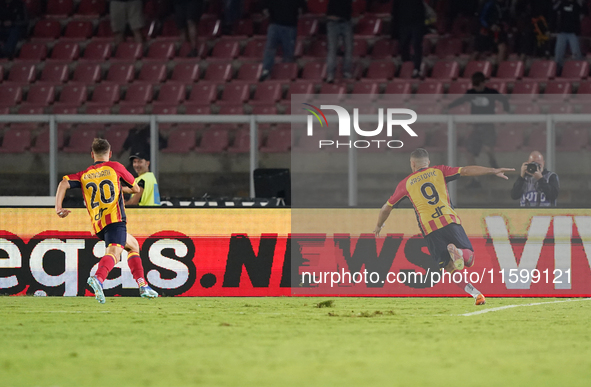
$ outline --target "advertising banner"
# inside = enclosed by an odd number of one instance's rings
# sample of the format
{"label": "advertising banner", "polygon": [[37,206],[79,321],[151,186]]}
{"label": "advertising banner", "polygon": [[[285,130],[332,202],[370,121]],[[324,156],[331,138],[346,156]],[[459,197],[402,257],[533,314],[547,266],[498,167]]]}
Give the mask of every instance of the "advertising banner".
{"label": "advertising banner", "polygon": [[[139,240],[147,282],[163,296],[276,296],[299,295],[440,296],[460,296],[466,294],[455,283],[463,279],[472,283],[487,296],[591,296],[591,210],[501,210],[459,209],[458,214],[474,248],[475,266],[447,276],[441,273],[430,258],[412,209],[395,209],[378,239],[372,233],[379,209],[128,209],[128,231]],[[76,208],[68,218],[58,219],[53,209],[3,208],[0,212],[0,294],[43,294],[55,296],[77,296],[92,295],[85,281],[95,270],[105,250],[104,243],[90,233],[86,210]],[[106,295],[137,296],[137,288],[124,258],[110,274],[104,285]]]}

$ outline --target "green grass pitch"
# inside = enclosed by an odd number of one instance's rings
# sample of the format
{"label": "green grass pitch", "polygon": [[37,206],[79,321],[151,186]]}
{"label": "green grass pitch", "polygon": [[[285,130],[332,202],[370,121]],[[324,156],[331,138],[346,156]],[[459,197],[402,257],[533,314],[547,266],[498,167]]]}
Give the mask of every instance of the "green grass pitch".
{"label": "green grass pitch", "polygon": [[[489,298],[486,306],[476,307],[469,298],[317,298],[291,297],[267,298],[161,298],[154,300],[114,297],[101,306],[92,298],[28,297],[0,297],[0,386],[166,386],[455,386],[588,386],[591,375],[591,301],[576,299],[572,302],[546,303],[555,299]],[[515,307],[477,315],[461,315],[475,311],[526,303],[545,303],[540,305]]]}

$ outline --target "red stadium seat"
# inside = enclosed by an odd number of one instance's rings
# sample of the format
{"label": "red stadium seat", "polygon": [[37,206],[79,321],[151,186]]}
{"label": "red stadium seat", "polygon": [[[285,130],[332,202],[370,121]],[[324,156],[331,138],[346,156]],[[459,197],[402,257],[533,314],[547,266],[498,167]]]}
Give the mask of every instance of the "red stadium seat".
{"label": "red stadium seat", "polygon": [[318,32],[318,20],[315,18],[303,17],[298,19],[297,36],[310,37],[314,35]]}
{"label": "red stadium seat", "polygon": [[145,59],[154,60],[169,60],[173,58],[175,54],[175,46],[173,42],[161,41],[156,41],[149,46],[148,52]]}
{"label": "red stadium seat", "polygon": [[220,100],[217,102],[220,106],[229,105],[236,105],[241,104],[247,101],[249,97],[249,85],[241,83],[232,83],[225,86]]}
{"label": "red stadium seat", "polygon": [[578,151],[587,148],[589,143],[589,130],[586,124],[576,124],[571,126],[567,126],[562,133],[560,142],[556,148],[559,151]]}
{"label": "red stadium seat", "polygon": [[274,115],[278,114],[277,108],[275,104],[274,103],[272,104],[265,104],[257,105],[253,106],[252,110],[252,114],[259,115]]}
{"label": "red stadium seat", "polygon": [[376,36],[381,34],[383,25],[382,21],[380,18],[372,16],[363,16],[358,22],[355,29],[355,34],[365,36]]}
{"label": "red stadium seat", "polygon": [[579,61],[573,60],[569,60],[571,61],[566,61],[563,67],[561,75],[561,79],[573,80],[577,80],[586,79],[589,74],[589,63],[583,60]]}
{"label": "red stadium seat", "polygon": [[135,83],[128,86],[124,99],[119,103],[122,105],[145,105],[151,101],[153,96],[153,88],[151,84],[141,83]]}
{"label": "red stadium seat", "polygon": [[431,115],[440,114],[442,111],[442,106],[436,103],[431,102],[419,101],[419,103],[415,104],[413,109],[417,114],[424,115]]}
{"label": "red stadium seat", "polygon": [[231,60],[236,58],[239,54],[239,42],[235,40],[221,39],[215,44],[211,54],[210,58],[215,59]]}
{"label": "red stadium seat", "polygon": [[85,110],[85,114],[101,115],[106,114],[111,114],[111,111],[112,105],[96,104],[92,104],[88,106],[87,106]]}
{"label": "red stadium seat", "polygon": [[210,63],[207,68],[203,77],[203,81],[214,82],[226,82],[230,80],[232,75],[232,68],[231,64],[227,63]]}
{"label": "red stadium seat", "polygon": [[68,65],[61,63],[46,63],[46,64],[40,75],[39,82],[48,83],[57,85],[68,81]]}
{"label": "red stadium seat", "polygon": [[260,83],[257,87],[252,100],[248,102],[252,105],[268,105],[273,104],[277,102],[281,99],[281,85],[278,83]]}
{"label": "red stadium seat", "polygon": [[54,86],[48,85],[37,84],[31,86],[28,91],[26,103],[28,105],[47,106],[53,102],[55,98],[55,91]]}
{"label": "red stadium seat", "polygon": [[566,104],[562,102],[556,102],[548,105],[547,106],[547,114],[573,114],[574,112],[573,106],[569,104]]}
{"label": "red stadium seat", "polygon": [[[236,132],[232,146],[229,147],[228,150],[229,153],[248,153],[250,150],[250,133],[248,129],[241,129]],[[259,140],[261,137],[259,135]]]}
{"label": "red stadium seat", "polygon": [[73,13],[74,9],[74,5],[73,0],[48,0],[47,3],[46,13],[48,17],[49,16],[59,18],[64,18],[69,16]]}
{"label": "red stadium seat", "polygon": [[253,35],[254,33],[254,29],[253,20],[251,19],[242,19],[235,23],[234,27],[232,31],[232,35],[236,37],[249,37]]}
{"label": "red stadium seat", "polygon": [[386,101],[401,102],[409,98],[412,92],[412,86],[410,82],[404,82],[399,81],[395,82],[387,83],[384,93],[380,100]]}
{"label": "red stadium seat", "polygon": [[556,74],[556,62],[549,60],[537,60],[532,63],[528,76],[528,78],[538,80],[546,80],[554,78]]}
{"label": "red stadium seat", "polygon": [[305,64],[302,71],[302,77],[297,80],[308,81],[319,82],[326,78],[326,74],[327,68],[326,62],[311,61]]}
{"label": "red stadium seat", "polygon": [[298,72],[298,68],[296,63],[276,63],[273,67],[271,73],[271,79],[277,81],[292,81],[296,79]]}
{"label": "red stadium seat", "polygon": [[244,114],[244,108],[242,104],[237,104],[239,105],[227,105],[221,106],[218,112],[219,115],[240,115]]}
{"label": "red stadium seat", "polygon": [[185,114],[190,115],[207,115],[211,114],[211,110],[210,105],[198,106],[200,105],[185,105]]}
{"label": "red stadium seat", "polygon": [[[45,129],[37,135],[34,146],[30,150],[31,153],[49,153],[49,145],[50,141],[49,134],[49,129]],[[61,150],[65,143],[65,129],[58,127],[57,134],[57,148]]]}
{"label": "red stadium seat", "polygon": [[[25,102],[18,107],[18,114],[25,115],[37,115],[44,114],[45,107],[44,106],[34,105],[29,104]],[[34,125],[30,128],[32,129],[36,129],[36,125],[34,124],[24,124],[27,125]]]}
{"label": "red stadium seat", "polygon": [[259,60],[263,58],[265,49],[266,41],[259,39],[254,39],[247,42],[245,46],[244,51],[241,56],[241,58],[246,59],[254,59]]}
{"label": "red stadium seat", "polygon": [[443,93],[443,85],[441,82],[431,81],[427,81],[420,83],[417,89],[417,93],[420,97],[420,100],[424,100],[439,99]]}
{"label": "red stadium seat", "polygon": [[14,62],[7,79],[7,82],[10,82],[18,84],[26,84],[34,82],[36,75],[35,64]]}
{"label": "red stadium seat", "polygon": [[57,104],[79,107],[82,103],[86,101],[87,97],[87,89],[85,85],[68,84],[63,87]]}
{"label": "red stadium seat", "polygon": [[22,97],[22,90],[20,86],[3,84],[5,85],[0,85],[0,107],[13,107],[21,101]]}
{"label": "red stadium seat", "polygon": [[448,95],[452,96],[455,95],[461,95],[465,94],[467,90],[469,90],[471,86],[471,82],[468,80],[462,79],[464,80],[458,80],[451,83],[448,90]]}
{"label": "red stadium seat", "polygon": [[100,21],[98,25],[96,34],[93,40],[108,41],[112,41],[114,38],[114,34],[111,28],[111,23],[109,19],[105,19],[101,21]]}
{"label": "red stadium seat", "polygon": [[[132,115],[145,114],[145,106],[135,105],[120,105],[118,114],[123,115]],[[129,124],[123,124],[127,127],[129,127]]]}
{"label": "red stadium seat", "polygon": [[471,79],[472,75],[477,72],[482,72],[486,78],[490,78],[492,73],[492,64],[488,61],[471,61],[467,63],[467,64],[463,74],[463,78],[467,79]]}
{"label": "red stadium seat", "polygon": [[74,71],[71,82],[77,83],[88,84],[96,83],[100,81],[101,77],[101,72],[99,64],[89,63],[81,63],[79,62]]}
{"label": "red stadium seat", "polygon": [[138,75],[137,80],[141,82],[158,83],[163,82],[166,78],[166,64],[164,63],[148,62],[143,65]]}
{"label": "red stadium seat", "polygon": [[323,83],[320,89],[319,94],[315,95],[315,100],[317,103],[332,102],[338,102],[344,97],[345,93],[345,86],[338,84],[333,84]]}
{"label": "red stadium seat", "polygon": [[[414,71],[414,66],[413,62],[407,61],[402,64],[398,77],[400,79],[408,80],[412,79],[413,69]],[[421,65],[420,72],[421,74],[425,74],[425,65],[423,62]]]}
{"label": "red stadium seat", "polygon": [[353,48],[353,54],[352,52],[353,57],[364,57],[367,55],[368,49],[368,43],[366,39],[354,39]]}
{"label": "red stadium seat", "polygon": [[195,151],[201,153],[219,153],[224,151],[228,148],[229,144],[229,131],[226,129],[209,129],[205,131],[204,130],[199,146],[195,148]]}
{"label": "red stadium seat", "polygon": [[[547,136],[545,128],[541,128],[536,126],[536,128],[531,131],[529,135],[529,138],[526,145],[524,139],[523,142],[522,149],[531,151],[536,150],[546,150],[546,140]],[[514,124],[507,125],[512,129],[517,130],[523,132],[523,129]]]}
{"label": "red stadium seat", "polygon": [[325,59],[328,53],[328,42],[324,39],[320,40],[316,40],[311,43],[308,51],[306,55],[307,57],[314,58],[320,58]]}
{"label": "red stadium seat", "polygon": [[460,55],[462,51],[463,44],[461,39],[453,38],[442,38],[437,41],[435,48],[435,55],[440,58],[453,57]]}
{"label": "red stadium seat", "polygon": [[447,150],[448,139],[448,135],[447,128],[443,130],[440,126],[436,126],[436,130],[428,132],[426,142],[425,149],[431,152],[443,152]]}
{"label": "red stadium seat", "polygon": [[375,42],[372,50],[371,57],[374,59],[389,59],[394,56],[398,56],[399,47],[398,42],[390,39],[382,39]]}
{"label": "red stadium seat", "polygon": [[185,97],[186,90],[184,84],[174,83],[166,83],[160,87],[160,89],[157,100],[153,102],[156,104],[177,105],[184,101]]}
{"label": "red stadium seat", "polygon": [[394,77],[396,71],[396,67],[393,61],[374,61],[369,65],[366,76],[361,80],[365,81],[376,82],[376,81],[383,82],[390,80]]}
{"label": "red stadium seat", "polygon": [[178,54],[176,59],[190,60],[193,61],[197,59],[195,58],[200,58],[205,57],[208,49],[205,41],[198,41],[194,54],[191,46],[188,42],[184,42],[179,49]]}
{"label": "red stadium seat", "polygon": [[217,18],[206,17],[205,14],[201,19],[198,24],[198,36],[203,37],[208,39],[216,37],[221,34],[221,25],[220,20],[217,20]]}
{"label": "red stadium seat", "polygon": [[110,43],[102,41],[92,41],[86,46],[83,57],[80,59],[91,61],[103,62],[110,58],[112,52],[112,48]]}
{"label": "red stadium seat", "polygon": [[108,83],[104,84],[99,84],[95,86],[93,92],[89,105],[96,105],[111,106],[119,101],[120,95],[120,88],[119,84],[111,84]]}
{"label": "red stadium seat", "polygon": [[194,105],[205,106],[209,105],[215,101],[217,97],[217,85],[211,84],[197,83],[199,84],[193,85],[189,98],[185,103],[189,105]]}
{"label": "red stadium seat", "polygon": [[48,51],[46,45],[42,43],[25,43],[22,47],[19,54],[18,59],[20,61],[32,61],[37,62],[45,60],[47,56]]}
{"label": "red stadium seat", "polygon": [[286,101],[290,103],[292,95],[296,94],[299,95],[304,95],[312,97],[314,93],[314,84],[311,82],[299,82],[295,83],[290,83],[286,95]]}
{"label": "red stadium seat", "polygon": [[568,81],[557,80],[553,81],[549,81],[546,86],[544,97],[544,99],[563,100],[570,98],[572,91],[572,84]]}
{"label": "red stadium seat", "polygon": [[125,124],[123,125],[112,125],[109,129],[104,132],[104,138],[108,141],[111,146],[111,151],[115,154],[121,152],[123,149],[123,145],[129,134],[129,127]]}
{"label": "red stadium seat", "polygon": [[10,129],[4,133],[4,137],[2,142],[2,146],[0,146],[0,153],[22,153],[29,149],[31,144],[31,131],[24,129]]}
{"label": "red stadium seat", "polygon": [[187,153],[193,150],[195,146],[196,142],[196,133],[194,129],[189,129],[179,128],[170,133],[170,135],[168,138],[168,144],[167,148],[161,150],[164,153]]}
{"label": "red stadium seat", "polygon": [[325,15],[327,11],[328,1],[329,0],[309,0],[308,3],[307,8],[308,6],[308,10],[311,14],[324,15]]}
{"label": "red stadium seat", "polygon": [[106,13],[106,0],[81,0],[75,15],[77,17],[98,18]]}
{"label": "red stadium seat", "polygon": [[286,153],[290,151],[291,145],[291,129],[275,129],[269,131],[266,142],[264,146],[260,147],[260,151],[264,153]]}
{"label": "red stadium seat", "polygon": [[199,64],[195,62],[180,62],[175,65],[171,77],[168,81],[176,83],[190,84],[196,82],[199,78]]}
{"label": "red stadium seat", "polygon": [[79,126],[71,133],[70,138],[68,145],[61,151],[67,153],[85,153],[89,152],[90,148],[90,144],[92,144],[92,140],[97,137],[99,127],[91,124],[87,126]]}
{"label": "red stadium seat", "polygon": [[492,80],[488,82],[487,83],[487,87],[495,89],[500,93],[502,94],[506,94],[507,92],[507,86],[506,82],[499,80]]}
{"label": "red stadium seat", "polygon": [[236,78],[232,81],[239,82],[257,82],[261,75],[262,71],[262,63],[245,63],[240,66]]}
{"label": "red stadium seat", "polygon": [[73,42],[58,41],[53,48],[51,55],[50,60],[64,62],[72,62],[77,60],[80,54],[80,48],[78,44]]}
{"label": "red stadium seat", "polygon": [[67,105],[58,103],[54,103],[52,107],[52,114],[78,114],[78,107],[70,105]]}
{"label": "red stadium seat", "polygon": [[591,80],[584,80],[580,82],[577,92],[577,94],[571,96],[571,98],[578,100],[590,101],[591,99]]}
{"label": "red stadium seat", "polygon": [[116,63],[111,65],[107,74],[105,81],[119,84],[124,84],[130,82],[134,79],[134,65],[130,63]]}
{"label": "red stadium seat", "polygon": [[432,79],[445,80],[450,80],[457,79],[459,75],[459,66],[457,62],[453,61],[439,61],[434,64],[431,76]]}
{"label": "red stadium seat", "polygon": [[43,12],[43,5],[41,0],[24,0],[25,6],[26,6],[29,18],[38,18]]}
{"label": "red stadium seat", "polygon": [[61,27],[60,22],[56,20],[42,19],[36,23],[33,32],[31,41],[49,41],[54,40],[60,37],[61,31]]}
{"label": "red stadium seat", "polygon": [[530,103],[524,102],[526,103],[519,103],[515,104],[515,107],[514,114],[527,115],[540,114],[540,109],[538,104]]}
{"label": "red stadium seat", "polygon": [[379,88],[377,83],[363,82],[365,83],[355,83],[351,93],[348,97],[348,100],[360,104],[367,104],[373,102],[377,97]]}
{"label": "red stadium seat", "polygon": [[138,60],[142,58],[142,44],[134,42],[123,42],[118,45],[113,58],[112,59],[128,61],[134,61]]}
{"label": "red stadium seat", "polygon": [[536,98],[539,93],[539,84],[535,81],[519,81],[515,83],[511,96],[511,99],[532,100]]}
{"label": "red stadium seat", "polygon": [[85,40],[91,38],[93,34],[93,27],[92,22],[88,21],[72,21],[67,24],[62,39],[77,40]]}
{"label": "red stadium seat", "polygon": [[506,80],[514,80],[522,78],[524,73],[524,65],[522,61],[505,61],[500,63],[497,73],[496,78]]}
{"label": "red stadium seat", "polygon": [[497,141],[495,147],[495,151],[502,152],[512,152],[516,151],[522,147],[524,143],[525,136],[524,135],[523,124],[509,124],[501,128],[497,129]]}

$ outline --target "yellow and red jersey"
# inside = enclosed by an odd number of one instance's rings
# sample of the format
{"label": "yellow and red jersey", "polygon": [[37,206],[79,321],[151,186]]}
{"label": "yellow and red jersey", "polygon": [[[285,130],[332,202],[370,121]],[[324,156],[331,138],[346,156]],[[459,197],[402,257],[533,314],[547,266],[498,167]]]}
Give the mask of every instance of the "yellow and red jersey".
{"label": "yellow and red jersey", "polygon": [[63,177],[70,182],[70,188],[81,188],[86,206],[90,216],[94,233],[96,234],[109,224],[119,222],[125,222],[126,218],[123,197],[121,188],[123,184],[128,187],[132,187],[134,183],[134,177],[121,163],[109,161],[105,162],[99,161],[83,171]]}
{"label": "yellow and red jersey", "polygon": [[446,226],[451,223],[461,224],[460,218],[454,210],[450,200],[447,188],[447,182],[457,179],[460,175],[461,168],[445,166],[435,166],[421,169],[413,173],[399,183],[394,193],[388,201],[388,205],[395,206],[405,198],[409,198],[415,210],[418,223],[423,235],[427,235],[436,230]]}

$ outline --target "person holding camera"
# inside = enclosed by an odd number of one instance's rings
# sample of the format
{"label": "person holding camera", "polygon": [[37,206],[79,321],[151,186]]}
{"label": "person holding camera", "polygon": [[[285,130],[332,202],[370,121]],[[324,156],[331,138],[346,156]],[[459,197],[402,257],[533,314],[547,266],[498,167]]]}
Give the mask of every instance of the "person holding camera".
{"label": "person holding camera", "polygon": [[520,199],[520,207],[556,207],[558,194],[560,189],[558,175],[544,168],[545,162],[542,154],[538,151],[533,151],[529,156],[528,161],[524,162],[521,167],[521,173],[514,185],[511,192],[511,198],[515,200]]}

